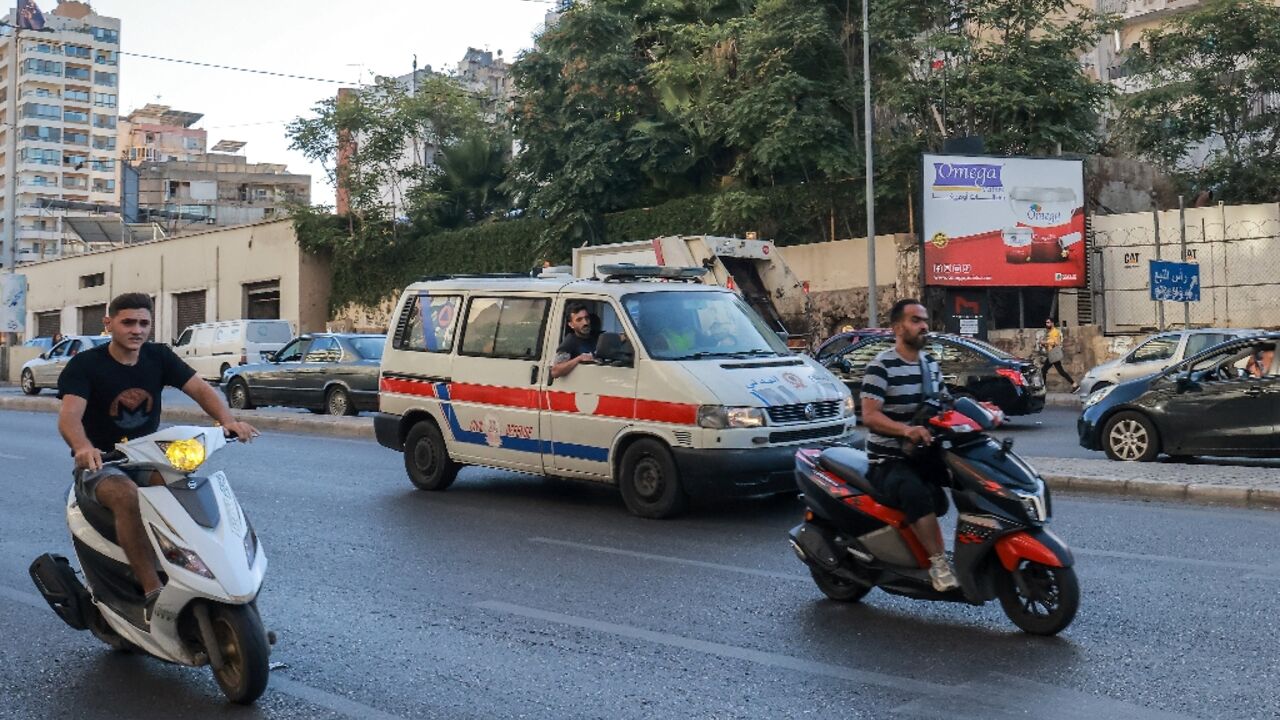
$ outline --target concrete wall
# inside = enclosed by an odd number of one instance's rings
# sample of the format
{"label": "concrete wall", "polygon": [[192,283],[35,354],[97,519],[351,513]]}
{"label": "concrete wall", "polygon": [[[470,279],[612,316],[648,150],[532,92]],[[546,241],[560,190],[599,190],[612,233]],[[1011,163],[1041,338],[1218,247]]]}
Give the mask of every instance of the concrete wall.
{"label": "concrete wall", "polygon": [[[864,237],[844,240],[780,247],[778,251],[796,276],[809,283],[813,330],[819,340],[845,327],[865,327],[868,321],[867,260],[867,242]],[[893,303],[901,297],[919,296],[919,263],[918,240],[913,234],[879,235],[876,242],[877,315],[883,324]]]}
{"label": "concrete wall", "polygon": [[[278,280],[281,318],[292,321],[300,332],[324,330],[330,281],[326,262],[304,255],[297,244],[292,221],[281,220],[166,239],[23,266],[28,279],[28,327],[35,328],[34,314],[60,309],[63,333],[80,333],[78,312],[81,307],[108,303],[113,296],[125,292],[147,292],[156,299],[156,339],[167,343],[183,329],[175,327],[174,294],[206,290],[206,322],[244,317],[244,284]],[[94,287],[80,288],[82,277],[103,273],[104,284]]]}

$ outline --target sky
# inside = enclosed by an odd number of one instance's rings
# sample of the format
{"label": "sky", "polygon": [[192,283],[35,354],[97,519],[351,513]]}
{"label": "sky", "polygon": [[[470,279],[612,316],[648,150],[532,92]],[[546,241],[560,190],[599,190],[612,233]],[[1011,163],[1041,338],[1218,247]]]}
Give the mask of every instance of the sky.
{"label": "sky", "polygon": [[[530,46],[552,3],[535,0],[385,0],[380,3],[308,0],[94,0],[90,3],[97,14],[121,19],[121,51],[336,80],[332,83],[272,77],[121,55],[119,112],[122,116],[148,103],[159,103],[180,110],[204,113],[197,126],[208,130],[209,147],[223,139],[247,141],[243,152],[251,162],[286,162],[290,171],[311,174],[313,203],[333,204],[333,193],[320,166],[311,164],[299,153],[289,150],[285,130],[287,121],[308,113],[313,104],[336,93],[338,87],[369,83],[373,74],[395,76],[410,73],[415,53],[420,67],[455,68],[469,46],[501,52],[510,61]],[[55,0],[36,0],[46,14],[56,6]]]}

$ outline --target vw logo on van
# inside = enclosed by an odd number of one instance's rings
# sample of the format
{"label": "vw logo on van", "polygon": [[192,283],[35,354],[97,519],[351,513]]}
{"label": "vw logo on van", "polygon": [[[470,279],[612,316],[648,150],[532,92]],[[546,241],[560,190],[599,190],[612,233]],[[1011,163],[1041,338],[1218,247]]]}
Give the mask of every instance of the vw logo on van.
{"label": "vw logo on van", "polygon": [[813,403],[807,403],[804,408],[804,415],[807,420],[813,420],[816,415],[816,409]]}

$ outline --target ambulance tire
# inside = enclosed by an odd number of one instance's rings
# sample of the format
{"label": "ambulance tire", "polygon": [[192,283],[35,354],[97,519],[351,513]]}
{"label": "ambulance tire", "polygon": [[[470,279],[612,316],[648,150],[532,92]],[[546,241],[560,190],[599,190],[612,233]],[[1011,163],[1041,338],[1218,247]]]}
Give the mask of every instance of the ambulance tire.
{"label": "ambulance tire", "polygon": [[676,463],[666,445],[655,439],[645,438],[636,441],[627,448],[622,457],[617,480],[624,502],[631,513],[641,517],[658,519],[671,517],[681,514],[687,508],[688,498],[679,479]]}
{"label": "ambulance tire", "polygon": [[404,458],[406,470],[410,480],[418,489],[428,491],[443,491],[453,483],[462,465],[450,460],[444,439],[438,427],[432,422],[423,420],[413,425],[406,437],[404,449]]}

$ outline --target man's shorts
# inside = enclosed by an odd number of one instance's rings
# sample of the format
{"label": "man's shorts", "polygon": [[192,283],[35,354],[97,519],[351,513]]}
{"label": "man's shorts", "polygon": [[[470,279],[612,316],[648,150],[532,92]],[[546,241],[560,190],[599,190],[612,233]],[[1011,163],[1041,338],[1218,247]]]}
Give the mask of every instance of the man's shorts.
{"label": "man's shorts", "polygon": [[151,470],[147,469],[134,471],[127,471],[115,466],[106,466],[97,471],[91,472],[87,470],[75,470],[72,475],[80,485],[84,494],[93,501],[101,504],[96,495],[96,490],[101,481],[110,477],[122,477],[133,482],[140,487],[147,485],[150,478]]}
{"label": "man's shorts", "polygon": [[868,479],[875,491],[875,500],[903,512],[908,522],[913,523],[923,517],[931,514],[942,516],[948,511],[949,505],[945,492],[939,483],[924,477],[920,468],[909,460],[888,459],[877,462],[872,466]]}

